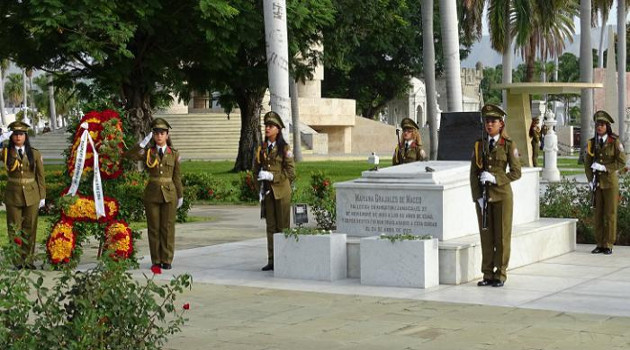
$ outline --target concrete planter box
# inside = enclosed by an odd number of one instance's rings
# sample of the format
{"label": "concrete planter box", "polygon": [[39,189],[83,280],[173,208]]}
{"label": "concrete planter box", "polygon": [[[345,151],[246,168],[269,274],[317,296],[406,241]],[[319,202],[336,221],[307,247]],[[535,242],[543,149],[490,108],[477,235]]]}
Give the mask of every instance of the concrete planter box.
{"label": "concrete planter box", "polygon": [[429,288],[439,285],[439,280],[438,239],[420,240],[407,240],[391,242],[387,239],[376,237],[361,238],[360,248],[361,284],[401,287]]}
{"label": "concrete planter box", "polygon": [[346,278],[347,274],[347,263],[346,234],[308,235],[300,235],[298,241],[293,237],[285,238],[284,233],[276,233],[274,236],[274,277],[285,278],[332,281]]}

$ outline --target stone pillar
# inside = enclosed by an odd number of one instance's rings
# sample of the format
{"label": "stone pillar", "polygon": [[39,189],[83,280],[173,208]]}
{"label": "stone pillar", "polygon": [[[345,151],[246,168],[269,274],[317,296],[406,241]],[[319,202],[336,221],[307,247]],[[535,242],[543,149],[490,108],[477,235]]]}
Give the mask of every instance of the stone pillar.
{"label": "stone pillar", "polygon": [[547,133],[544,138],[544,167],[542,173],[542,178],[548,181],[553,182],[560,181],[560,173],[557,166],[558,139],[554,129],[555,125],[557,124],[554,113],[548,110],[545,113],[545,118],[544,123],[547,127]]}

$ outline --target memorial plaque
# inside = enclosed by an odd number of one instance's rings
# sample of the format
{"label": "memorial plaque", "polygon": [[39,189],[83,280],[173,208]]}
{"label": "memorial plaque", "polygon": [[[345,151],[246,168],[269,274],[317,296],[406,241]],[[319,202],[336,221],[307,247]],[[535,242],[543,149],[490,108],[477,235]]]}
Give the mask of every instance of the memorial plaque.
{"label": "memorial plaque", "polygon": [[442,112],[439,134],[438,155],[438,160],[470,160],[474,142],[481,137],[482,126],[480,112]]}
{"label": "memorial plaque", "polygon": [[308,215],[307,204],[295,204],[293,207],[293,212],[294,224],[297,225],[301,225],[307,223],[308,223]]}
{"label": "memorial plaque", "polygon": [[[440,240],[446,240],[479,233],[475,205],[471,193],[469,181],[470,161],[429,161],[410,163],[382,169],[378,171],[364,171],[361,178],[335,184],[337,207],[337,232],[345,233],[351,236],[374,236],[382,234],[408,234],[421,235],[428,234]],[[517,225],[538,219],[538,168],[531,171],[524,169],[522,179],[511,184],[514,192],[514,209],[513,224]]]}

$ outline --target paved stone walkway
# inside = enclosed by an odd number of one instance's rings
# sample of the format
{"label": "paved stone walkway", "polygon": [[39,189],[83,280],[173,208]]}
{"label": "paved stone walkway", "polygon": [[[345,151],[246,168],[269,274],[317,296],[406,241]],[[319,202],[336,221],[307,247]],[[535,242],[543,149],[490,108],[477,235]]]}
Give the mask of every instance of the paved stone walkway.
{"label": "paved stone walkway", "polygon": [[[440,286],[429,290],[365,286],[352,279],[335,282],[323,282],[274,279],[273,273],[258,271],[265,261],[264,221],[260,220],[257,207],[209,206],[193,208],[193,215],[213,216],[213,221],[177,226],[177,250],[171,274],[192,273],[194,280],[193,289],[184,293],[178,300],[190,303],[189,318],[181,333],[175,335],[167,345],[168,349],[546,349],[630,349],[630,248],[617,247],[613,256],[589,255],[590,246],[579,246],[576,252],[510,271],[505,288],[479,288],[473,283],[456,286]],[[149,261],[145,258],[136,274],[148,273]],[[140,252],[148,255],[145,241],[139,243]],[[168,274],[164,273],[158,277],[168,279]]]}

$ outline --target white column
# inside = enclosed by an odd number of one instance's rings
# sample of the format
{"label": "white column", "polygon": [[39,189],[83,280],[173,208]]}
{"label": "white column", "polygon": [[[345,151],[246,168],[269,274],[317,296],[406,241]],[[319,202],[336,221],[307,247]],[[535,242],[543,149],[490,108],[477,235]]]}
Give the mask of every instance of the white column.
{"label": "white column", "polygon": [[287,29],[286,20],[286,0],[263,0],[265,28],[266,50],[271,107],[271,110],[279,114],[285,126],[283,130],[283,136],[288,143],[289,137],[288,132],[291,119],[291,103],[289,95],[289,70],[288,47]]}

